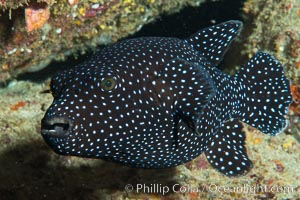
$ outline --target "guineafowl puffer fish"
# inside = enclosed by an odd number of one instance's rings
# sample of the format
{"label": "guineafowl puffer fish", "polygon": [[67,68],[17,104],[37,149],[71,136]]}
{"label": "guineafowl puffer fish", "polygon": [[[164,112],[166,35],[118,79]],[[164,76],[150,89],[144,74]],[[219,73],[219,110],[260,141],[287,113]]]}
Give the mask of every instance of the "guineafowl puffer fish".
{"label": "guineafowl puffer fish", "polygon": [[253,57],[233,76],[225,74],[217,68],[231,42],[240,32],[242,25],[241,21],[228,21],[201,30],[185,40],[175,38],[157,37],[144,37],[125,40],[104,48],[89,59],[71,69],[62,72],[52,78],[50,89],[54,98],[42,121],[41,133],[48,145],[58,154],[92,158],[99,158],[120,163],[131,167],[144,168],[164,168],[176,166],[187,162],[204,153],[212,166],[220,172],[229,176],[245,175],[252,167],[252,163],[247,156],[242,122],[254,127],[265,134],[275,135],[283,131],[289,125],[286,116],[292,99],[289,80],[285,76],[281,64],[272,56],[263,52],[259,52]]}

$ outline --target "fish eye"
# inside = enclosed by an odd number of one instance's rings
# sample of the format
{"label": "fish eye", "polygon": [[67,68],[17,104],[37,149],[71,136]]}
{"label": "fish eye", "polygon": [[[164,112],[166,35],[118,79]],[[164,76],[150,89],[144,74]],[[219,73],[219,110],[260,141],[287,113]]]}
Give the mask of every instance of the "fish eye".
{"label": "fish eye", "polygon": [[101,81],[101,88],[106,91],[109,91],[115,88],[116,84],[116,80],[113,78],[105,78],[105,79]]}

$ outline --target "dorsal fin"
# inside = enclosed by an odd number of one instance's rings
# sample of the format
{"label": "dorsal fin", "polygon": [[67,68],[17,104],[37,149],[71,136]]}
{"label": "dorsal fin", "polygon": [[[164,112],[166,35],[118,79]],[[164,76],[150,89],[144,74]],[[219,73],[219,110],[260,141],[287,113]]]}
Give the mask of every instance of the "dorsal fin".
{"label": "dorsal fin", "polygon": [[215,66],[219,64],[227,50],[229,45],[235,37],[240,31],[243,25],[242,21],[232,20],[226,22],[209,27],[201,30],[185,40],[187,42],[192,45],[195,49],[197,51]]}

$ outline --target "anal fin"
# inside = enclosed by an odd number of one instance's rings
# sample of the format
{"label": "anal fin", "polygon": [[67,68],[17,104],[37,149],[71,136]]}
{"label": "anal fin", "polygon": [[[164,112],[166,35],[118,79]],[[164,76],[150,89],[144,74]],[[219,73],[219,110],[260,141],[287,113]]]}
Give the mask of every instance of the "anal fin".
{"label": "anal fin", "polygon": [[252,167],[253,165],[249,159],[246,152],[245,141],[245,135],[243,129],[242,131],[243,126],[240,121],[236,119],[232,119],[225,122],[214,136],[213,142],[211,144],[208,148],[207,152],[205,153],[208,160],[212,166],[220,172],[228,176],[237,176],[246,174]]}

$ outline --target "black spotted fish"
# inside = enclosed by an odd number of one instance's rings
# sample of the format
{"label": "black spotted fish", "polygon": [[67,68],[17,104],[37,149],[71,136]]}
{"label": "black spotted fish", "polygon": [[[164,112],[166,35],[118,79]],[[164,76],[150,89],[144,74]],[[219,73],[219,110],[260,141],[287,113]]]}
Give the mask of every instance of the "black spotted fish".
{"label": "black spotted fish", "polygon": [[126,40],[107,47],[96,53],[93,57],[82,64],[61,73],[52,78],[51,89],[54,98],[53,102],[42,120],[42,135],[47,143],[58,154],[102,159],[117,162],[128,166],[142,168],[164,168],[176,166],[187,162],[204,153],[213,167],[222,173],[229,176],[243,175],[251,169],[252,164],[247,155],[245,145],[245,137],[241,121],[256,128],[265,134],[274,135],[281,132],[287,127],[288,121],[286,117],[292,99],[289,82],[284,75],[283,69],[279,62],[273,56],[262,52],[258,53],[245,64],[234,77],[225,74],[216,67],[220,62],[231,42],[240,31],[243,24],[239,21],[229,21],[224,23],[212,26],[204,29],[184,40],[174,38],[154,37],[145,37]]}

